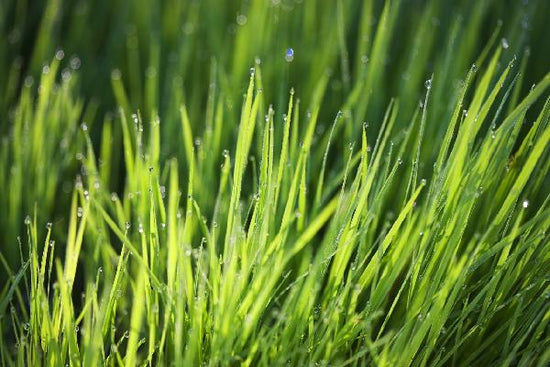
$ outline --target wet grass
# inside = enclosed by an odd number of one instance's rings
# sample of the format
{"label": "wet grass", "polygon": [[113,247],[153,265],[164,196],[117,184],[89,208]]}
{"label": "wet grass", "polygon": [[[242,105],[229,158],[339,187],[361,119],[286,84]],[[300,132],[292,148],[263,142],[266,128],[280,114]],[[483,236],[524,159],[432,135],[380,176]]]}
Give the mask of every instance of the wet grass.
{"label": "wet grass", "polygon": [[0,42],[0,261],[0,360],[2,365],[129,365],[216,365],[545,366],[550,360],[550,245],[548,230],[550,223],[550,53],[544,34],[549,7],[545,0],[528,2],[466,1],[451,5],[441,1],[227,2],[82,1],[72,4],[52,0],[38,4],[12,0],[0,5],[0,28],[5,42]]}

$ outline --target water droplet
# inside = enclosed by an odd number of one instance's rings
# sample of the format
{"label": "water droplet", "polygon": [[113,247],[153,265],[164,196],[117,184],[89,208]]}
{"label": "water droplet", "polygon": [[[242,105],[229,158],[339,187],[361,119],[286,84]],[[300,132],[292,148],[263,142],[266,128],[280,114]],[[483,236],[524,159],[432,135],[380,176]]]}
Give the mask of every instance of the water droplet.
{"label": "water droplet", "polygon": [[509,48],[509,44],[507,39],[506,38],[502,38],[501,41],[501,45],[503,49],[507,49]]}
{"label": "water droplet", "polygon": [[58,61],[59,59],[59,61],[63,59],[65,55],[64,51],[62,49],[58,49],[55,56]]}
{"label": "water droplet", "polygon": [[86,132],[88,129],[88,127],[86,123],[85,122],[81,124],[81,127],[84,132]]}
{"label": "water droplet", "polygon": [[287,48],[287,49],[285,53],[285,61],[290,62],[292,62],[294,57],[294,50],[291,48]]}
{"label": "water droplet", "polygon": [[31,223],[31,219],[29,215],[28,214],[25,218],[24,222],[26,225],[30,225]]}
{"label": "water droplet", "polygon": [[121,73],[119,69],[115,69],[113,70],[112,70],[111,74],[111,78],[114,80],[120,80],[121,78]]}
{"label": "water droplet", "polygon": [[244,26],[247,22],[247,17],[243,14],[238,14],[236,20],[237,24],[241,26]]}
{"label": "water droplet", "polygon": [[127,222],[126,220],[125,225],[126,230],[129,230],[131,226],[130,222],[128,220]]}
{"label": "water droplet", "polygon": [[426,80],[424,84],[426,88],[427,89],[429,90],[430,89],[432,84],[432,80],[431,79],[427,79],[429,80]]}
{"label": "water droplet", "polygon": [[34,78],[31,76],[27,76],[24,81],[24,83],[25,87],[29,87],[29,88],[33,85],[34,81]]}
{"label": "water droplet", "polygon": [[[74,70],[75,70],[79,69],[81,65],[81,60],[77,57],[79,56],[73,55],[70,60],[70,67]],[[120,71],[118,71],[119,75],[120,78]]]}
{"label": "water droplet", "polygon": [[49,74],[50,70],[50,67],[48,65],[44,65],[42,69],[42,73],[45,74]]}
{"label": "water droplet", "polygon": [[222,154],[224,158],[227,158],[229,155],[229,151],[226,149],[224,149]]}
{"label": "water droplet", "polygon": [[522,206],[525,210],[526,207],[527,209],[529,205],[529,201],[527,200],[523,200],[522,205]]}
{"label": "water droplet", "polygon": [[423,185],[423,186],[427,184],[427,180],[424,178],[422,178],[421,181],[421,185]]}
{"label": "water droplet", "polygon": [[138,231],[139,233],[143,233],[144,229],[143,231],[143,227],[142,223],[139,223],[138,226]]}
{"label": "water droplet", "polygon": [[49,241],[49,246],[52,247],[54,246],[54,241],[52,240]]}
{"label": "water droplet", "polygon": [[47,230],[51,230],[52,226],[52,223],[51,222],[47,222],[46,227]]}

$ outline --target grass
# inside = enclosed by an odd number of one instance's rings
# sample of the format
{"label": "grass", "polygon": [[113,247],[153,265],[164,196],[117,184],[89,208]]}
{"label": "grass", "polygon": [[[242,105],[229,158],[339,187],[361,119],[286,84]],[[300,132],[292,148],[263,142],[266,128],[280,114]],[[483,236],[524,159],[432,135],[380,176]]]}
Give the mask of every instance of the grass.
{"label": "grass", "polygon": [[545,37],[548,2],[463,1],[459,2],[343,0],[333,2],[295,1],[79,1],[50,0],[40,3],[7,0],[0,5],[0,71],[0,261],[0,364],[7,366],[206,365],[546,366],[550,361],[550,240],[550,93],[549,55]]}

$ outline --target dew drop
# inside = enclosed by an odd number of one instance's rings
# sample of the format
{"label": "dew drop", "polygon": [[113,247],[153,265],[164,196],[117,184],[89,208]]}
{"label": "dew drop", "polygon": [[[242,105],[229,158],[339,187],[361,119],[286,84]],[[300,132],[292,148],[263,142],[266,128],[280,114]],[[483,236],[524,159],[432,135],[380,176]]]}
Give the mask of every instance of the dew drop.
{"label": "dew drop", "polygon": [[507,49],[509,48],[509,44],[507,39],[506,38],[502,38],[501,41],[501,45],[503,49]]}
{"label": "dew drop", "polygon": [[236,20],[237,24],[241,26],[244,26],[247,22],[247,17],[243,14],[238,14]]}
{"label": "dew drop", "polygon": [[522,205],[522,206],[524,209],[528,208],[529,204],[529,201],[527,200],[523,200]]}
{"label": "dew drop", "polygon": [[63,59],[65,55],[64,51],[62,49],[58,49],[55,56],[58,61],[59,59],[59,61]]}
{"label": "dew drop", "polygon": [[[70,67],[74,70],[75,70],[79,69],[81,65],[81,60],[77,57],[79,56],[73,55],[75,56],[72,56],[69,63],[70,63]],[[119,77],[120,79],[120,71],[118,71]],[[118,70],[117,68],[116,70]]]}
{"label": "dew drop", "polygon": [[285,61],[290,62],[292,62],[294,57],[294,50],[291,48],[287,48],[287,49],[285,53]]}
{"label": "dew drop", "polygon": [[429,90],[430,89],[432,84],[432,80],[431,79],[427,79],[429,80],[426,80],[424,84],[426,88],[427,89]]}
{"label": "dew drop", "polygon": [[24,81],[24,83],[25,87],[29,87],[29,88],[33,85],[34,81],[34,78],[31,76],[27,76]]}
{"label": "dew drop", "polygon": [[114,80],[120,80],[121,78],[121,73],[119,69],[114,69],[111,73],[111,78]]}

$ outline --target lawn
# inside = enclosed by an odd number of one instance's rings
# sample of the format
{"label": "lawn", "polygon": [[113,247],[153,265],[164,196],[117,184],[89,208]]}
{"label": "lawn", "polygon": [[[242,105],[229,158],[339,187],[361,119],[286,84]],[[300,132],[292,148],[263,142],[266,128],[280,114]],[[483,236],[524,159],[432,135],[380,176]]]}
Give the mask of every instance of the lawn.
{"label": "lawn", "polygon": [[550,57],[549,28],[550,2],[487,0],[227,0],[7,0],[0,2],[0,366],[547,366],[550,362]]}

